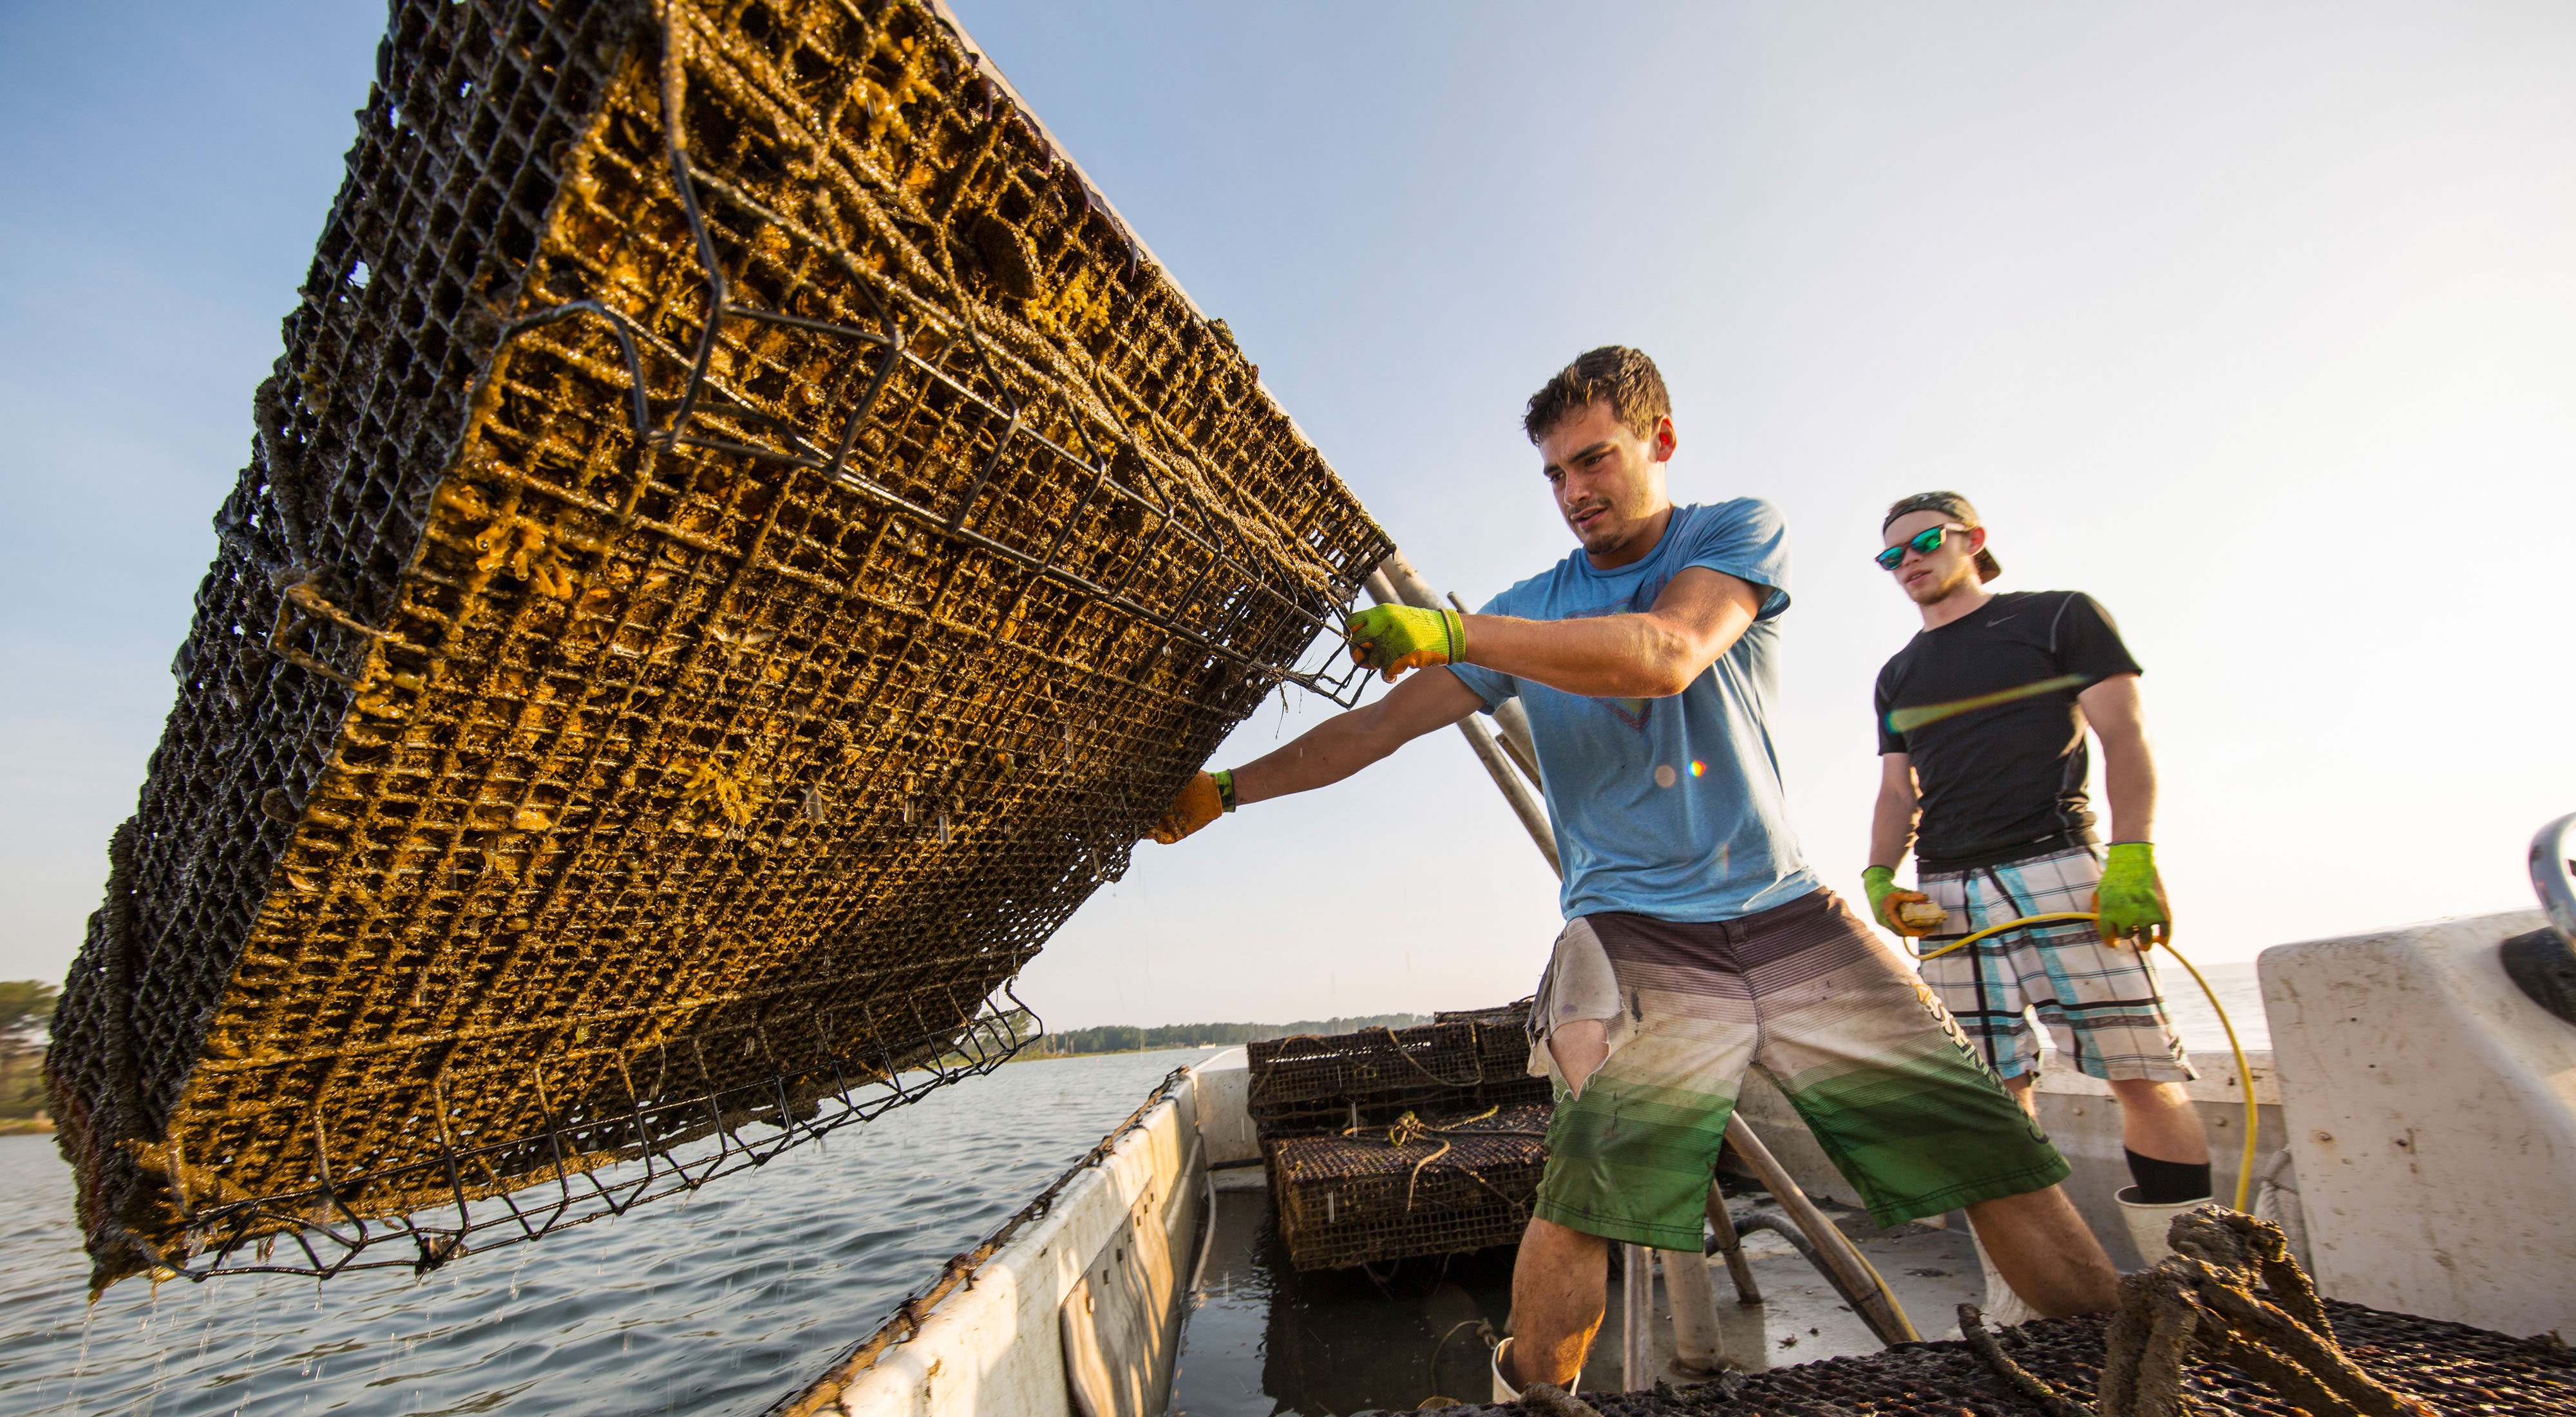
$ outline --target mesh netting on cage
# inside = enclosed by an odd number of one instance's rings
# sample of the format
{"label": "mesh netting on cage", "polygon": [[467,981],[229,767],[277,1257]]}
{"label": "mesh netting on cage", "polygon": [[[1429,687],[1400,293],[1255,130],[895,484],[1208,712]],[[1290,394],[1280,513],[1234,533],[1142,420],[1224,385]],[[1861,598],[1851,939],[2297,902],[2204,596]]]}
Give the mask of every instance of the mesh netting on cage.
{"label": "mesh netting on cage", "polygon": [[1264,1140],[1336,1132],[1348,1126],[1385,1126],[1410,1109],[1452,1109],[1551,1103],[1550,1083],[1528,1074],[1527,1004],[1438,1017],[1446,1021],[1400,1029],[1378,1027],[1340,1035],[1300,1035],[1248,1044],[1247,1112]]}
{"label": "mesh netting on cage", "polygon": [[1259,1137],[1283,1240],[1295,1269],[1314,1270],[1468,1252],[1515,1242],[1524,1228],[1546,1158],[1544,1138],[1553,1109],[1549,1082],[1527,1075],[1529,1000],[1494,1008],[1439,1013],[1432,1024],[1260,1041],[1248,1045],[1247,1109]]}
{"label": "mesh netting on cage", "polygon": [[[2044,1417],[2051,1409],[2002,1375],[1963,1341],[1908,1344],[1880,1353],[1783,1366],[1759,1374],[1727,1373],[1710,1382],[1625,1393],[1582,1393],[1582,1400],[1603,1417],[1697,1417],[1701,1414],[1762,1414],[1775,1417]],[[2531,1417],[2576,1411],[2576,1355],[2552,1337],[2519,1339],[2461,1325],[2327,1301],[2335,1338],[2358,1368],[2399,1395],[2428,1404],[2433,1412]],[[1996,1331],[2000,1351],[2055,1395],[2090,1410],[2106,1354],[2104,1318],[2041,1319]],[[2177,1369],[2181,1402],[2167,1412],[2252,1417],[2305,1417],[2310,1411],[2227,1363],[2189,1357]],[[1558,1409],[1541,1402],[1450,1409],[1459,1413],[1555,1413]]]}
{"label": "mesh netting on cage", "polygon": [[1553,1109],[1543,1104],[1489,1107],[1479,1112],[1405,1113],[1394,1125],[1265,1141],[1264,1149],[1281,1239],[1296,1270],[1315,1270],[1473,1252],[1520,1241],[1548,1158],[1544,1141]]}
{"label": "mesh netting on cage", "polygon": [[273,374],[254,397],[254,457],[218,514],[219,549],[174,668],[180,692],[59,1011],[49,1071],[97,1276],[433,1264],[688,1188],[1005,1060],[1034,1026],[1007,986],[1236,722],[1284,685],[1355,701],[1335,627],[1388,541],[1263,388],[1222,323],[1202,317],[940,10],[897,0],[711,0],[702,4],[396,0],[357,140]]}

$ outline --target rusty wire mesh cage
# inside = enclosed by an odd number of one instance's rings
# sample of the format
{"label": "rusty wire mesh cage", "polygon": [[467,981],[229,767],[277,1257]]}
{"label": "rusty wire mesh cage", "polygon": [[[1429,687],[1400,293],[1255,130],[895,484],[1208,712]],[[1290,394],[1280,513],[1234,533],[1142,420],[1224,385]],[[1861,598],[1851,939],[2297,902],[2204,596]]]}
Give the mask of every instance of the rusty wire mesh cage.
{"label": "rusty wire mesh cage", "polygon": [[1546,1159],[1544,1138],[1553,1108],[1540,1104],[1493,1108],[1466,1114],[1408,1114],[1390,1127],[1275,1139],[1264,1143],[1281,1238],[1296,1270],[1315,1270],[1475,1251],[1516,1242],[1527,1224]]}
{"label": "rusty wire mesh cage", "polygon": [[428,1265],[693,1185],[1005,1059],[1029,1030],[1006,985],[1234,724],[1283,684],[1355,699],[1329,630],[1389,543],[1267,394],[1222,323],[1201,316],[939,10],[896,0],[709,0],[653,5],[527,0],[395,0],[360,132],[272,377],[254,399],[254,458],[218,514],[219,549],[174,668],[181,690],[59,1010],[49,1070],[99,1283],[130,1273]]}
{"label": "rusty wire mesh cage", "polygon": [[[1533,1045],[1529,1032],[1529,1015],[1535,999],[1528,996],[1512,1002],[1483,1009],[1434,1012],[1434,1024],[1466,1023],[1476,1027],[1479,1063],[1488,1078],[1499,1081],[1526,1075]],[[1534,1096],[1546,1097],[1547,1089],[1542,1082]]]}
{"label": "rusty wire mesh cage", "polygon": [[1359,1125],[1387,1125],[1407,1110],[1430,1108],[1451,1110],[1550,1102],[1548,1082],[1527,1076],[1526,1005],[1517,1013],[1504,1010],[1481,1011],[1459,1020],[1399,1029],[1380,1027],[1342,1035],[1291,1037],[1248,1044],[1247,1110],[1263,1139],[1307,1135]]}
{"label": "rusty wire mesh cage", "polygon": [[[1581,1395],[1603,1417],[1687,1417],[1691,1414],[1777,1414],[1793,1417],[2028,1417],[2043,1410],[1984,1363],[1963,1341],[1911,1344],[1882,1353],[1814,1362],[1753,1374],[1731,1374],[1692,1388]],[[2460,1325],[2328,1300],[2327,1307],[2337,1339],[2357,1367],[2398,1392],[2427,1402],[2437,1413],[2527,1417],[2576,1412],[2576,1354],[2551,1338],[2521,1339]],[[2062,1395],[2090,1404],[2105,1358],[2105,1321],[2098,1316],[2030,1322],[1999,1331],[1999,1345],[2018,1365]],[[2305,1410],[2227,1364],[2194,1359],[2186,1364],[2182,1387],[2195,1412],[2261,1417],[2303,1417]],[[1530,1414],[1550,1410],[1532,1403],[1451,1410]]]}
{"label": "rusty wire mesh cage", "polygon": [[1477,1009],[1434,1011],[1431,1022],[1439,1024],[1464,1022],[1490,1026],[1517,1026],[1525,1028],[1529,1013],[1534,1003],[1534,997],[1525,997],[1510,1003]]}

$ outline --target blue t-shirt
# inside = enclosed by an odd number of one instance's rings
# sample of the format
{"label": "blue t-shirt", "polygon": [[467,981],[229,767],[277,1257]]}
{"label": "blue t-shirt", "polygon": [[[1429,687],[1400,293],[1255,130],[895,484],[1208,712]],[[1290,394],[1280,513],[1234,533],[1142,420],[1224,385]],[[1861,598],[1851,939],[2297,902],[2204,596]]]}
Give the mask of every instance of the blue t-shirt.
{"label": "blue t-shirt", "polygon": [[1782,905],[1822,886],[1803,861],[1787,817],[1777,755],[1766,723],[1776,694],[1780,615],[1788,608],[1786,526],[1777,508],[1758,498],[1676,508],[1655,550],[1638,562],[1604,573],[1579,549],[1549,571],[1507,589],[1484,606],[1482,612],[1544,621],[1649,611],[1672,578],[1688,567],[1705,567],[1740,578],[1763,594],[1757,618],[1731,648],[1679,695],[1654,700],[1582,697],[1470,664],[1449,667],[1484,700],[1487,712],[1517,694],[1528,715],[1564,874],[1560,903],[1567,918],[1611,910],[1691,923],[1729,919]]}

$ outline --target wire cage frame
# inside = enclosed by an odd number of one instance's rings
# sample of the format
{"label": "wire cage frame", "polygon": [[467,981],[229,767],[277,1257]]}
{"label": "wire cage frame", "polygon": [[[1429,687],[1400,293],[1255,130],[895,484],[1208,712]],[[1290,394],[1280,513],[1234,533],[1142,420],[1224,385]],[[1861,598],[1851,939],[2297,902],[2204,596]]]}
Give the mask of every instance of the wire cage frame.
{"label": "wire cage frame", "polygon": [[1410,1109],[1548,1104],[1553,1098],[1548,1080],[1527,1074],[1526,1004],[1454,1015],[1436,1015],[1437,1022],[1400,1029],[1380,1027],[1339,1035],[1302,1035],[1248,1044],[1247,1110],[1261,1138],[1269,1139],[1337,1132],[1348,1126],[1387,1125]]}
{"label": "wire cage frame", "polygon": [[1275,1199],[1280,1237],[1294,1269],[1311,1271],[1477,1251],[1518,1242],[1529,1220],[1547,1159],[1544,1137],[1554,1109],[1544,1102],[1406,1116],[1392,1127],[1353,1127],[1334,1133],[1280,1137],[1263,1143]]}
{"label": "wire cage frame", "polygon": [[123,1276],[432,1266],[696,1186],[1005,1061],[1037,1028],[1008,985],[1229,730],[1275,689],[1355,702],[1365,677],[1343,657],[1338,622],[1389,542],[1264,389],[1223,324],[1199,313],[942,10],[904,0],[709,0],[709,4],[395,0],[359,136],[272,376],[255,395],[253,459],[216,517],[219,547],[173,670],[181,691],[56,1017],[48,1080],[99,1286]]}

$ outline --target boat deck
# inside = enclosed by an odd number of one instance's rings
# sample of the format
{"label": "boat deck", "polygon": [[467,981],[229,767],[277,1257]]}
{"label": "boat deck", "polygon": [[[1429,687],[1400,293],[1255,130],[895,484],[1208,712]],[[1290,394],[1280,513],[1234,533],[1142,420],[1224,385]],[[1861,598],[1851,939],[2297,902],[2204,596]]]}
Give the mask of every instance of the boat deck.
{"label": "boat deck", "polygon": [[[1482,1403],[1490,1390],[1481,1323],[1500,1329],[1508,1309],[1512,1251],[1501,1249],[1442,1260],[1410,1260],[1390,1268],[1296,1273],[1276,1233],[1265,1189],[1220,1190],[1206,1268],[1184,1330],[1170,1412],[1195,1417],[1262,1417],[1291,1412],[1321,1417],[1371,1410],[1410,1410],[1435,1397]],[[1763,1231],[1743,1237],[1765,1303],[1740,1306],[1722,1263],[1711,1270],[1727,1354],[1749,1372],[1883,1350],[1865,1327],[1787,1243]],[[1859,1214],[1838,1208],[1836,1218],[1885,1277],[1927,1339],[1955,1331],[1954,1306],[1983,1296],[1978,1262],[1964,1229],[1911,1225],[1880,1233]],[[1621,1285],[1612,1282],[1605,1327],[1581,1382],[1586,1393],[1620,1390]],[[1659,1275],[1654,1323],[1656,1377],[1681,1385],[1706,1379],[1671,1368],[1672,1330]]]}
{"label": "boat deck", "polygon": [[[1494,1250],[1441,1262],[1412,1261],[1375,1275],[1359,1270],[1290,1272],[1261,1189],[1220,1192],[1203,1287],[1187,1320],[1169,1414],[1175,1417],[1318,1417],[1410,1411],[1441,1398],[1483,1408],[1490,1388],[1479,1322],[1497,1325],[1509,1304],[1510,1250]],[[1963,1229],[1908,1226],[1881,1234],[1848,1210],[1835,1217],[1887,1279],[1929,1344],[1884,1350],[1786,1243],[1759,1231],[1743,1237],[1766,1302],[1738,1306],[1722,1265],[1713,1269],[1726,1350],[1745,1370],[1716,1380],[1671,1367],[1671,1327],[1658,1282],[1656,1370],[1628,1392],[1619,1372],[1620,1284],[1609,1285],[1609,1313],[1578,1392],[1605,1417],[1689,1417],[1696,1413],[1793,1412],[2018,1414],[2033,1411],[1956,1339],[1955,1304],[1980,1299],[1978,1261]],[[2364,1371],[2443,1410],[2535,1415],[2576,1410],[2576,1358],[2563,1346],[2350,1305],[2329,1303],[2339,1340]],[[2062,1393],[2088,1401],[2100,1373],[2103,1319],[2041,1321],[2004,1332],[2007,1351]],[[2217,1410],[2296,1417],[2277,1395],[2221,1364],[2196,1364],[2190,1388]]]}

